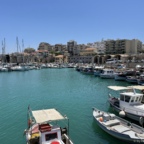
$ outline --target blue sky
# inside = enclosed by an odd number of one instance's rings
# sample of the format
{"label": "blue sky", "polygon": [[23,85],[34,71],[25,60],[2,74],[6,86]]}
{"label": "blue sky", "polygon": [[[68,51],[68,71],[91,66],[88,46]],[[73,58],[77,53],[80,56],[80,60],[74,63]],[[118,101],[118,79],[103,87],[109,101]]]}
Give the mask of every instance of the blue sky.
{"label": "blue sky", "polygon": [[[70,40],[75,40],[79,44],[86,44],[90,42],[93,42],[110,39],[138,39],[144,42],[144,12],[143,8],[144,4],[144,0],[0,0],[0,17],[1,21],[0,26],[0,39],[1,43],[5,37],[6,43],[6,53],[17,52],[16,37],[18,37],[20,46],[22,45],[22,38],[24,41],[24,48],[31,47],[37,50],[38,46],[40,42],[47,42],[53,45],[58,43],[65,44]],[[0,45],[0,54],[2,51],[2,43]]]}

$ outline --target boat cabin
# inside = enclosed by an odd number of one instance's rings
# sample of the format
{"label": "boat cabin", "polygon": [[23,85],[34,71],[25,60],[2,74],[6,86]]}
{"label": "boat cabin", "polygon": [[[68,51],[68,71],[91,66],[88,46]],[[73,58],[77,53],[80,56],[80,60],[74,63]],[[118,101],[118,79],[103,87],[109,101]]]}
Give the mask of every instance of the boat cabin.
{"label": "boat cabin", "polygon": [[44,125],[40,125],[39,128],[41,135],[40,139],[40,143],[45,144],[51,143],[50,144],[54,141],[55,141],[60,144],[63,144],[61,137],[62,133],[61,135],[61,131],[60,127],[53,127],[47,124],[42,124]]}
{"label": "boat cabin", "polygon": [[123,92],[125,93],[120,93],[120,107],[123,106],[130,105],[134,105],[141,104],[143,98],[143,94],[141,94],[133,92]]}
{"label": "boat cabin", "polygon": [[51,126],[48,124],[42,124],[38,125],[33,129],[32,130],[28,137],[29,137],[29,143],[32,144],[50,144],[54,141],[58,143],[56,144],[64,144],[62,138],[62,129],[58,126]]}
{"label": "boat cabin", "polygon": [[114,72],[114,70],[112,69],[103,69],[102,75],[103,74],[113,74]]}
{"label": "boat cabin", "polygon": [[139,106],[137,105],[142,105],[143,95],[142,93],[138,93],[134,90],[139,88],[140,90],[140,86],[134,86],[130,87],[129,85],[129,87],[115,86],[108,86],[108,88],[109,88],[116,91],[124,90],[125,91],[121,92],[119,98],[114,98],[113,101],[114,99],[114,104],[116,105],[115,103],[118,103],[117,106],[122,108],[126,108],[127,107],[136,105]]}

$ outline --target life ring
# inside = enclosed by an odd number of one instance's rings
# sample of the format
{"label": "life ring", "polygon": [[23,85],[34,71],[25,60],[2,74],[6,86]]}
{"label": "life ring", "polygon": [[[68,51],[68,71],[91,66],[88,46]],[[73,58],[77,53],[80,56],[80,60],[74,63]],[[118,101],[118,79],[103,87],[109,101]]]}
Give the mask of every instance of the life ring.
{"label": "life ring", "polygon": [[61,144],[57,141],[54,141],[49,144]]}

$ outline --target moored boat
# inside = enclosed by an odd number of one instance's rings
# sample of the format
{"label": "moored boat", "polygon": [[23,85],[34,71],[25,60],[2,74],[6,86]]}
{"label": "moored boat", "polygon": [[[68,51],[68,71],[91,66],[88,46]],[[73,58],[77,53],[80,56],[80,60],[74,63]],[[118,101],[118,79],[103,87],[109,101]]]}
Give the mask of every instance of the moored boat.
{"label": "moored boat", "polygon": [[94,74],[93,67],[94,66],[91,66],[87,65],[89,66],[84,66],[83,69],[80,70],[80,72],[84,74],[93,75]]}
{"label": "moored boat", "polygon": [[114,69],[103,69],[102,73],[100,73],[100,77],[103,78],[114,79],[116,73],[115,73]]}
{"label": "moored boat", "polygon": [[140,85],[144,85],[144,74],[140,75],[138,79],[137,78],[137,83]]}
{"label": "moored boat", "polygon": [[134,83],[137,84],[137,80],[140,78],[137,76],[127,76],[126,79],[126,81],[130,83]]}
{"label": "moored boat", "polygon": [[108,102],[109,102],[111,107],[116,111],[120,113],[118,114],[123,117],[127,117],[137,121],[142,125],[144,124],[144,104],[142,102],[143,98],[143,94],[141,93],[136,92],[136,89],[140,89],[138,90],[144,89],[144,87],[140,86],[142,87],[136,86],[125,87],[117,86],[109,86],[107,87],[113,90],[118,91],[124,90],[122,91],[124,92],[120,92],[120,96],[111,96],[113,95],[109,94]]}
{"label": "moored boat", "polygon": [[[73,144],[73,143],[69,137],[68,135],[69,133],[69,119],[65,116],[64,116],[54,108],[50,109],[46,109],[31,111],[30,107],[28,107],[28,127],[24,132],[24,133],[26,136],[26,138],[27,144]],[[65,125],[66,123],[65,127],[60,126],[58,123],[58,122],[62,122],[60,121],[66,122]]]}
{"label": "moored boat", "polygon": [[144,128],[141,127],[135,124],[125,120],[119,117],[114,114],[102,111],[95,108],[93,108],[93,116],[98,126],[106,132],[112,136],[121,140],[128,143],[137,143],[144,144]]}
{"label": "moored boat", "polygon": [[103,72],[104,66],[97,66],[95,67],[94,68],[94,76],[101,76],[99,75]]}

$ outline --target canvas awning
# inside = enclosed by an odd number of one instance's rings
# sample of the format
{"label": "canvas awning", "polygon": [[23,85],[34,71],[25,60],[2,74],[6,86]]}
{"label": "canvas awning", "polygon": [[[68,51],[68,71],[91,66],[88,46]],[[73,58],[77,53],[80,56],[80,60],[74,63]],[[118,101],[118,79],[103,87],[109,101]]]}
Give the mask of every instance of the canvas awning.
{"label": "canvas awning", "polygon": [[142,90],[144,89],[144,86],[140,85],[135,85],[137,86],[128,86],[135,89]]}
{"label": "canvas awning", "polygon": [[36,123],[43,123],[49,121],[53,121],[65,119],[65,117],[64,117],[55,109],[43,109],[45,110],[40,110],[32,111],[33,116],[35,119]]}
{"label": "canvas awning", "polygon": [[108,86],[108,88],[116,91],[128,89],[131,89],[131,87],[127,87],[119,86]]}
{"label": "canvas awning", "polygon": [[137,86],[129,86],[125,87],[121,86],[108,86],[108,88],[116,91],[121,90],[129,89],[133,89],[144,90],[144,86],[140,85],[135,85]]}

